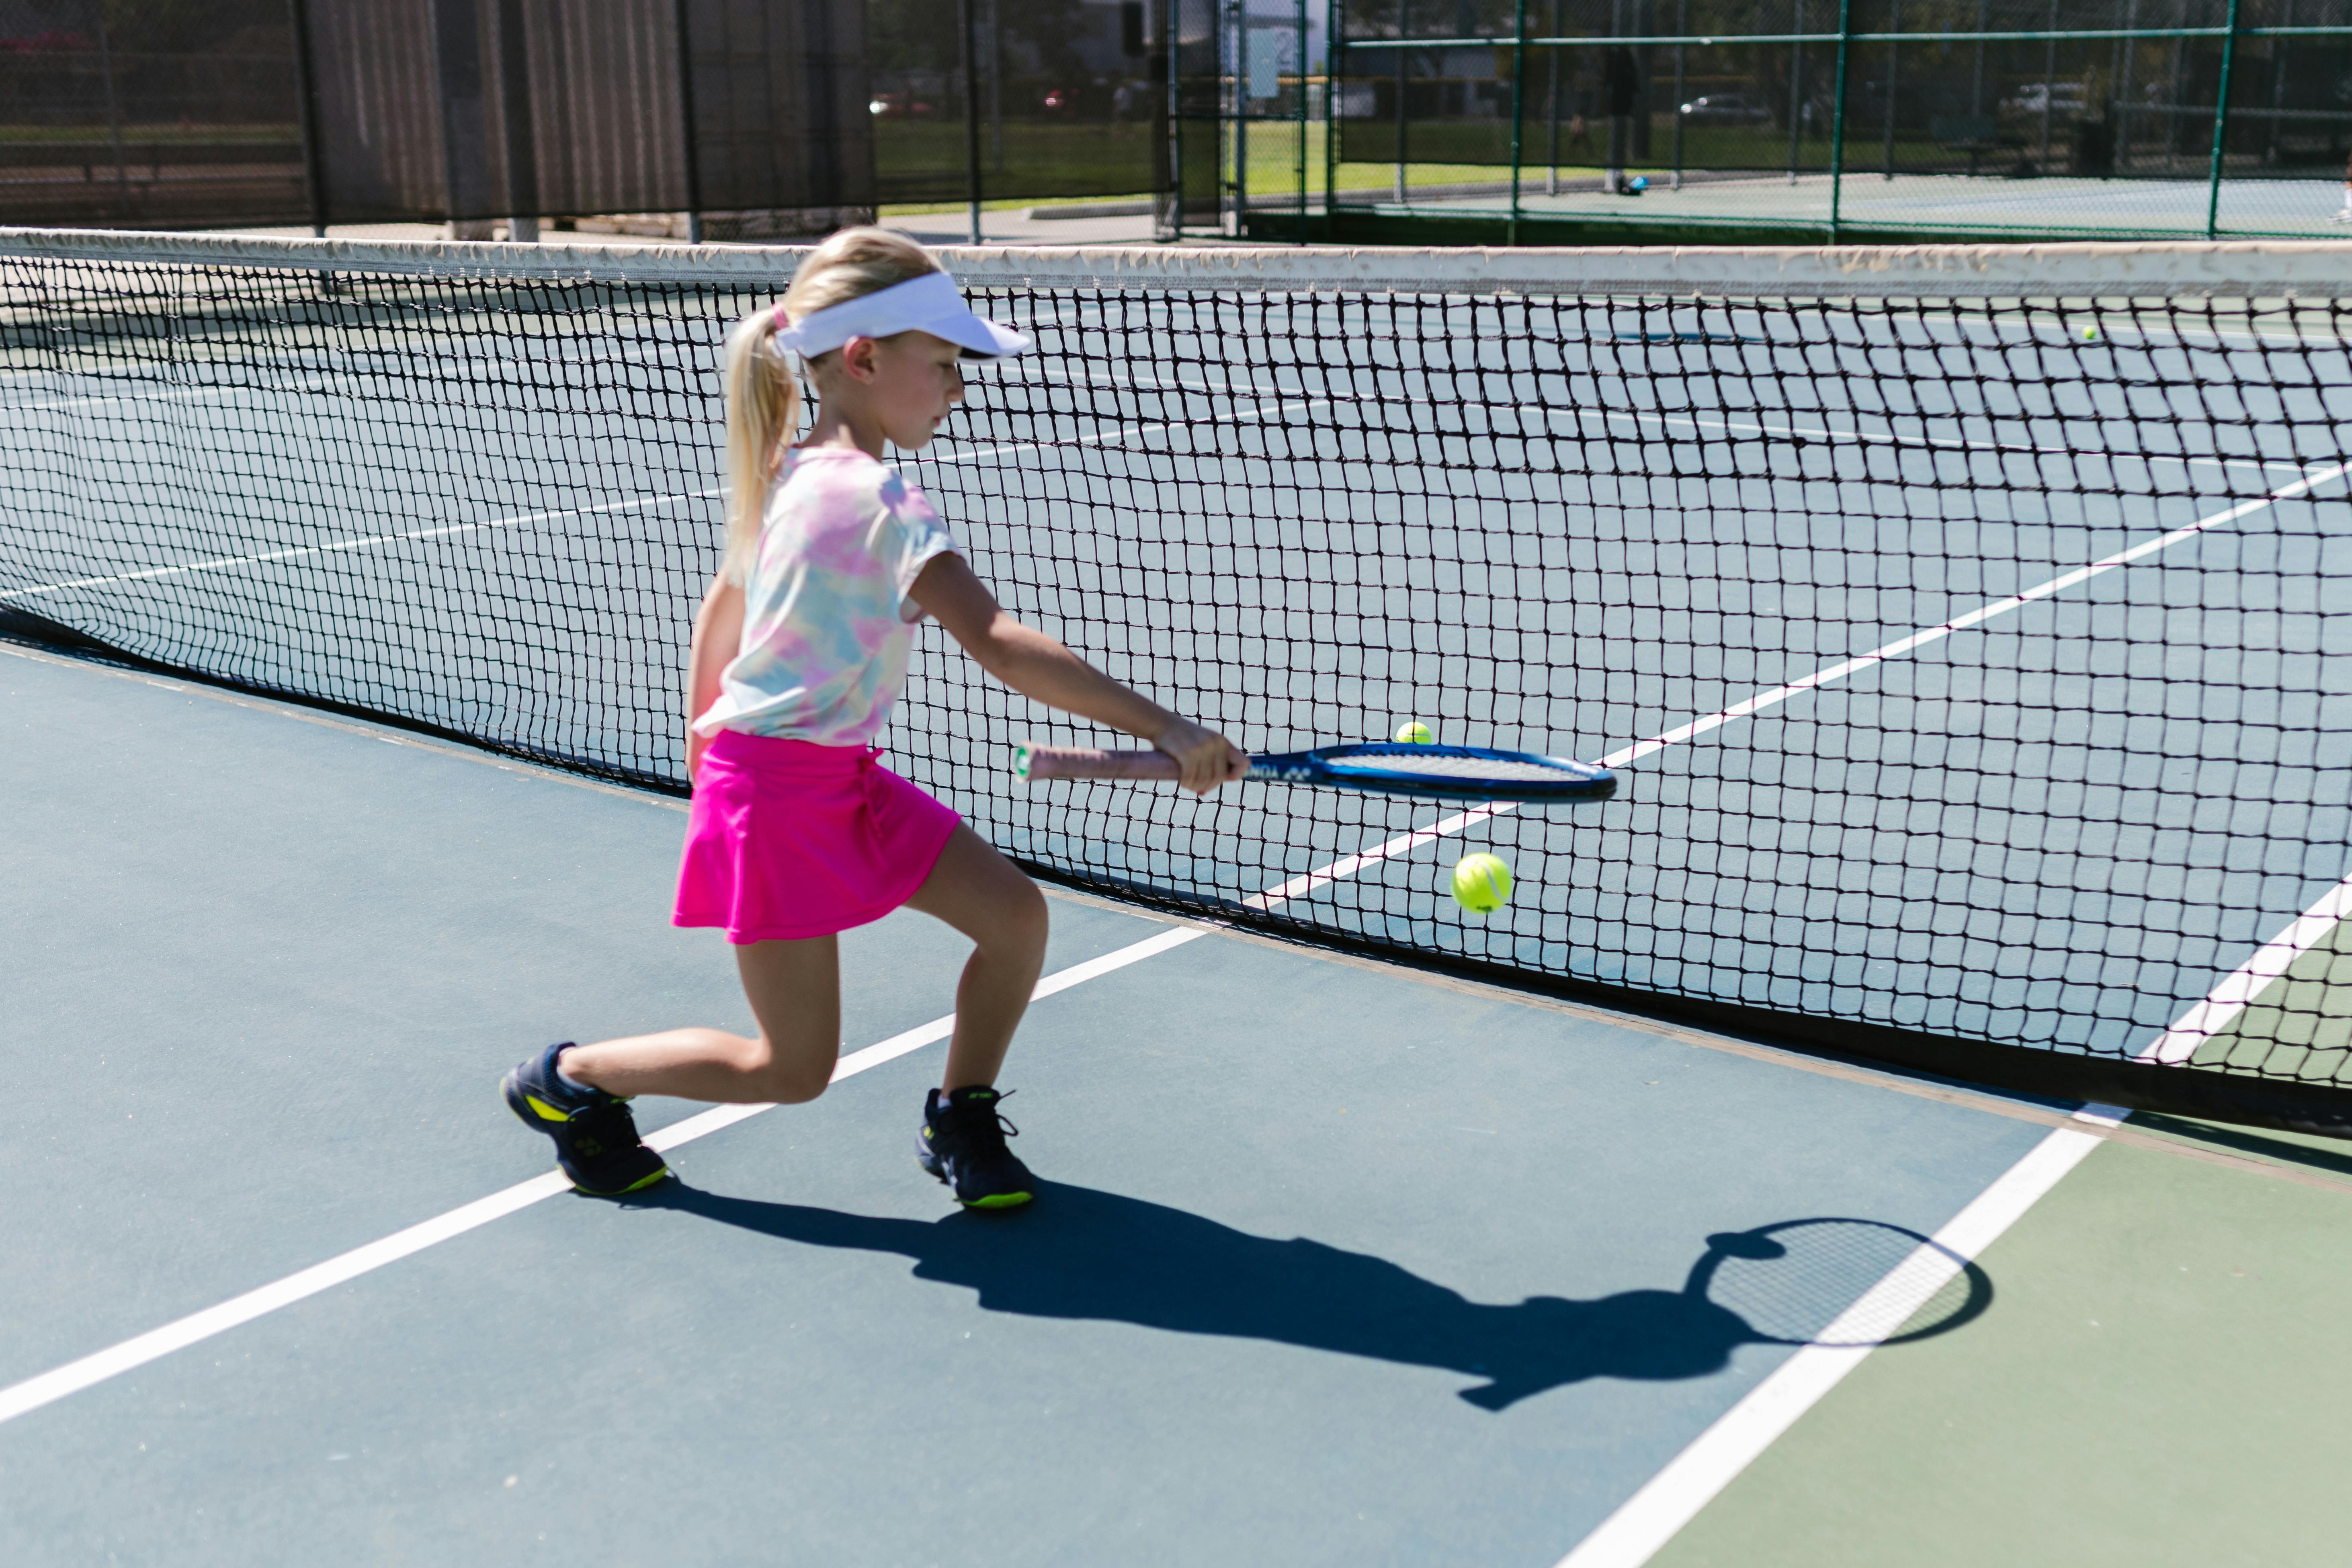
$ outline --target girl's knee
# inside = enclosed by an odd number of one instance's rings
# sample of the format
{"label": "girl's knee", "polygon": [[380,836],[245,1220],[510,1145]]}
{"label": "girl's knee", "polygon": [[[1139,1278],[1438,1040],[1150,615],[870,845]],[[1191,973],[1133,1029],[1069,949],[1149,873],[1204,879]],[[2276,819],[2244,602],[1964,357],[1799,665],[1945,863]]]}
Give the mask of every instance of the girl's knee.
{"label": "girl's knee", "polygon": [[798,1073],[783,1078],[772,1085],[773,1091],[770,1097],[775,1103],[794,1105],[809,1103],[820,1098],[829,1085],[831,1075],[827,1072],[823,1074]]}
{"label": "girl's knee", "polygon": [[1026,952],[1042,952],[1048,936],[1049,912],[1047,901],[1035,883],[1024,876],[1019,879],[1017,889],[1010,890],[1000,918],[999,931],[1004,945]]}
{"label": "girl's knee", "polygon": [[740,1064],[751,1091],[761,1099],[781,1104],[803,1104],[818,1099],[829,1085],[835,1062],[796,1058],[777,1052],[762,1038]]}

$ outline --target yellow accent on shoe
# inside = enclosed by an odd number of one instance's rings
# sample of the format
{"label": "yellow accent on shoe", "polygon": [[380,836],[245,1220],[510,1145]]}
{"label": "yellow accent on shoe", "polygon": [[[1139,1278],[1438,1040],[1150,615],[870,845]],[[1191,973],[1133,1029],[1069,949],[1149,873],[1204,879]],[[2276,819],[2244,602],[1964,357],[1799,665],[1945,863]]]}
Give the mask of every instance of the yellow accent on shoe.
{"label": "yellow accent on shoe", "polygon": [[674,1173],[666,1165],[625,1188],[612,1191],[596,1191],[573,1184],[573,1191],[591,1197],[614,1197],[647,1189],[672,1177]]}
{"label": "yellow accent on shoe", "polygon": [[525,1100],[542,1120],[558,1122],[567,1122],[570,1119],[568,1114],[534,1096],[526,1094]]}
{"label": "yellow accent on shoe", "polygon": [[1014,1193],[992,1195],[966,1202],[964,1206],[976,1208],[997,1209],[1009,1208],[1023,1205],[1032,1201],[1033,1194],[1028,1193]]}

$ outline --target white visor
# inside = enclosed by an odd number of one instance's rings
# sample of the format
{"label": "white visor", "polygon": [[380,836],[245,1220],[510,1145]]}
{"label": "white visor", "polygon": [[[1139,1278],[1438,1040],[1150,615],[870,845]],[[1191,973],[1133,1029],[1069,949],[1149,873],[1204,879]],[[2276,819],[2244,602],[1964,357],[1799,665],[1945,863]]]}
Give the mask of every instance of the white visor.
{"label": "white visor", "polygon": [[[1022,353],[1033,346],[1026,336],[971,312],[950,275],[933,272],[814,312],[776,331],[776,345],[808,359],[837,348],[856,337],[882,338],[910,330],[921,330],[961,347],[971,353],[992,357]],[[778,320],[785,320],[779,305]]]}

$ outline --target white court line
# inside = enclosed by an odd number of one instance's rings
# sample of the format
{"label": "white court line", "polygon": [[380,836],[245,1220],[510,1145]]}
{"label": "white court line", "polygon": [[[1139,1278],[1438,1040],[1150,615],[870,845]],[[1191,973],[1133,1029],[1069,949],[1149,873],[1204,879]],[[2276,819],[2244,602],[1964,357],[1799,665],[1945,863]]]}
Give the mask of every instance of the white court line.
{"label": "white court line", "polygon": [[[1781,1365],[1647,1482],[1556,1566],[1559,1568],[1640,1568],[1717,1494],[1876,1347],[1865,1345],[1807,1345]],[[2237,1017],[2260,991],[2352,912],[2352,876],[2347,877],[2184,1014],[2136,1059],[2176,1064]],[[2062,1128],[2053,1131],[1937,1233],[1935,1242],[1960,1259],[1973,1261],[2100,1142],[2095,1134]],[[1927,1247],[1916,1250],[1818,1337],[1826,1341],[1843,1338],[1842,1325],[1905,1322],[1947,1282],[1960,1263]],[[2129,1112],[2096,1103],[2080,1106],[2074,1119],[2104,1129],[2119,1125]]]}
{"label": "white court line", "polygon": [[[276,393],[289,391],[320,394],[326,390],[325,383],[289,387],[231,385],[182,388],[131,395],[65,398],[22,404],[0,401],[0,414],[26,412],[46,412],[102,406],[181,401],[247,393]],[[348,381],[354,377],[345,375],[328,379]]]}
{"label": "white court line", "polygon": [[[723,497],[723,488],[577,508],[526,513],[473,522],[362,537],[331,542],[52,583],[0,593],[0,602],[205,572],[223,571],[289,560],[576,518],[655,509],[677,503]],[[941,463],[958,463],[1037,451],[1055,446],[1101,444],[1178,427],[1199,421],[1168,421],[1056,440],[945,453],[923,459]],[[1238,419],[1264,418],[1318,406],[1328,398],[1284,403],[1235,415]]]}
{"label": "white court line", "polygon": [[[1651,1479],[1558,1564],[1559,1568],[1640,1568],[1707,1503],[1875,1348],[1865,1345],[1806,1345],[1780,1366]],[[1916,1249],[1821,1333],[1823,1340],[1834,1339],[1849,1326],[1864,1333],[1874,1325],[1906,1321],[1968,1261],[1972,1261],[2102,1141],[2094,1133],[2062,1128],[2054,1130],[1937,1232],[1931,1245]]]}
{"label": "white court line", "polygon": [[[1,1424],[537,1204],[571,1188],[559,1171],[526,1181],[0,1391]],[[1203,928],[1180,927],[1045,976],[1032,997],[1048,996],[1207,935]],[[954,1023],[952,1014],[845,1056],[837,1064],[831,1081],[839,1081],[948,1037]],[[719,1106],[665,1128],[645,1139],[655,1149],[666,1152],[774,1108],[771,1104]]]}
{"label": "white court line", "polygon": [[[2352,464],[2342,464],[2273,489],[2266,496],[2216,513],[1950,619],[1780,686],[1756,694],[1737,704],[1599,758],[1601,766],[1615,769],[1863,671],[2140,560],[2218,526],[2299,496],[2352,470]],[[1378,863],[1519,808],[1519,803],[1497,802],[1472,808],[1318,868],[1243,901],[1249,908],[1267,909]]]}
{"label": "white court line", "polygon": [[[1663,427],[1680,426],[1701,432],[1888,447],[1906,449],[2101,458],[2109,462],[2309,471],[2325,464],[2291,459],[2197,458],[2176,454],[2116,452],[2105,449],[1935,437],[1768,425],[1659,410],[1591,409],[1528,403],[1476,404],[1490,410],[1572,416],[1580,420],[1648,422]],[[1025,366],[1017,372],[1009,368],[1000,379],[1032,384],[1272,396],[1307,394],[1313,388],[1196,382],[1115,372],[1083,376]],[[1415,405],[1453,409],[1463,405],[1436,398],[1381,394],[1335,393],[1327,390],[1319,400],[1326,403]],[[1935,416],[1964,423],[1971,417],[1994,420],[1996,416]],[[1879,415],[1886,420],[1930,416]],[[2089,415],[2091,423],[2105,424],[2106,419]],[[1087,416],[1071,410],[1071,417]]]}
{"label": "white court line", "polygon": [[[977,460],[981,458],[1030,453],[1066,446],[1103,445],[1133,437],[1219,422],[1187,418],[1122,427],[1108,431],[996,447],[950,451],[941,455],[912,454],[916,460],[946,464]],[[1324,397],[1296,400],[1241,412],[1232,416],[1236,420],[1260,419],[1319,406],[1335,400]]]}
{"label": "white court line", "polygon": [[2140,1053],[2139,1059],[2170,1065],[2185,1063],[2209,1039],[2229,1028],[2266,987],[2284,975],[2294,961],[2352,915],[2352,876],[2347,876],[2299,918],[2256,952],[2214,988],[2210,994]]}
{"label": "white court line", "polygon": [[448,525],[256,553],[47,584],[0,593],[0,600],[29,598],[78,589],[104,586],[196,573],[225,570],[286,560],[495,530],[565,519],[653,509],[678,502],[719,497],[723,490],[708,490],[585,507],[512,515],[477,522]]}

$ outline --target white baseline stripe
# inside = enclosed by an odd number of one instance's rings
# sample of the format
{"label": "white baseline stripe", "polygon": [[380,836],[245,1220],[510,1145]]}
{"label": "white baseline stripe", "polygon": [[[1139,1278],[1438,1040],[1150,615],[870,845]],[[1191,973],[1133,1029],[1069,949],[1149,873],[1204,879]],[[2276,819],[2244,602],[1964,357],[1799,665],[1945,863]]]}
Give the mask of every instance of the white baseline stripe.
{"label": "white baseline stripe", "polygon": [[[2285,484],[2266,494],[2141,542],[2030,588],[1790,682],[1756,694],[1733,706],[1603,756],[1599,763],[1613,770],[1872,668],[2140,560],[2211,529],[2298,497],[2352,470],[2352,464],[2341,464]],[[1517,802],[1486,805],[1453,816],[1310,871],[1244,901],[1251,908],[1267,909],[1384,860],[1519,808]]]}
{"label": "white baseline stripe", "polygon": [[[430,1247],[570,1190],[562,1173],[550,1173],[520,1184],[0,1391],[0,1423],[10,1420]],[[1205,936],[1203,929],[1178,927],[1043,978],[1032,995],[1043,998]],[[948,1037],[953,1026],[952,1014],[848,1055],[836,1063],[835,1083]],[[683,1120],[646,1138],[647,1143],[664,1152],[773,1108],[770,1104],[726,1105]]]}

